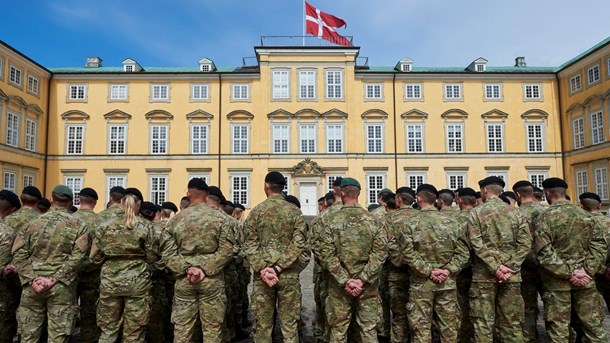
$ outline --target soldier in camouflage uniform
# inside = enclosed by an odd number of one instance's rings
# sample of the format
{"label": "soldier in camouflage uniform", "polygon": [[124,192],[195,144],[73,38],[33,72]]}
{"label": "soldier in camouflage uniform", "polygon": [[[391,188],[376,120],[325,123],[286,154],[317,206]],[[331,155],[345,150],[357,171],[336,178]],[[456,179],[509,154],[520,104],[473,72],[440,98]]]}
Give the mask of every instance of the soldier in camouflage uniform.
{"label": "soldier in camouflage uniform", "polygon": [[543,186],[546,198],[551,206],[537,217],[534,246],[542,269],[542,279],[544,290],[543,296],[547,332],[550,342],[569,342],[569,323],[572,309],[574,309],[581,323],[587,342],[607,342],[603,324],[604,316],[602,300],[596,289],[593,277],[596,273],[602,271],[607,248],[602,231],[591,216],[565,199],[567,184],[559,178],[550,178],[543,181]]}
{"label": "soldier in camouflage uniform", "polygon": [[125,193],[125,189],[120,186],[115,186],[110,189],[109,194],[109,203],[108,207],[99,213],[99,221],[101,222],[113,217],[115,217],[117,213],[124,211],[121,205],[121,201]]}
{"label": "soldier in camouflage uniform", "polygon": [[439,192],[439,196],[436,203],[437,208],[441,211],[441,213],[450,217],[453,218],[459,213],[458,209],[452,206],[455,199],[455,193],[448,189],[441,189]]}
{"label": "soldier in camouflage uniform", "polygon": [[427,184],[423,184],[418,187],[416,196],[420,211],[418,215],[414,216],[402,231],[400,239],[404,261],[410,266],[410,285],[407,312],[414,343],[432,342],[431,332],[433,322],[439,333],[442,343],[456,342],[458,336],[459,316],[459,310],[457,299],[455,276],[468,262],[469,254],[465,236],[457,221],[439,212],[435,206],[438,193],[434,186]]}
{"label": "soldier in camouflage uniform", "polygon": [[280,172],[271,172],[266,175],[264,189],[267,196],[265,201],[253,208],[244,224],[245,241],[244,250],[252,268],[256,274],[252,296],[252,308],[254,320],[253,335],[255,343],[271,342],[274,314],[276,309],[285,343],[295,343],[299,341],[298,332],[301,304],[301,294],[299,274],[305,267],[306,263],[300,259],[307,250],[306,239],[306,224],[299,209],[287,202],[280,194],[283,190],[286,181]]}
{"label": "soldier in camouflage uniform", "polygon": [[189,207],[180,212],[169,221],[164,231],[161,245],[163,258],[169,269],[177,275],[172,312],[172,321],[175,326],[174,341],[187,343],[192,341],[196,330],[196,322],[200,321],[204,342],[220,343],[223,339],[223,322],[225,318],[227,299],[225,292],[224,268],[232,260],[233,248],[231,228],[232,223],[226,215],[206,204],[209,188],[203,179],[195,178],[188,182]]}
{"label": "soldier in camouflage uniform", "polygon": [[[382,342],[389,341],[391,334],[390,300],[389,291],[389,274],[390,262],[386,261],[382,268],[379,279],[379,292],[382,314],[377,325],[377,330],[379,338]],[[394,193],[389,189],[385,188],[379,191],[377,201],[379,206],[371,211],[372,214],[380,218],[384,218],[387,212],[384,198],[388,195]]]}
{"label": "soldier in camouflage uniform", "polygon": [[381,310],[378,296],[379,275],[381,268],[387,257],[387,231],[384,223],[361,207],[358,203],[360,188],[359,182],[352,178],[344,178],[341,182],[341,195],[343,206],[333,215],[322,221],[323,229],[316,244],[316,255],[331,276],[329,283],[329,293],[326,303],[326,316],[331,329],[330,343],[348,342],[348,328],[354,318],[357,337],[351,341],[357,340],[363,343],[377,342],[376,328]]}
{"label": "soldier in camouflage uniform", "polygon": [[396,203],[397,209],[395,212],[389,213],[386,217],[388,236],[388,253],[391,264],[389,268],[389,287],[390,303],[392,315],[391,338],[391,343],[403,343],[408,341],[410,337],[410,333],[406,307],[408,302],[409,294],[409,282],[410,277],[409,268],[404,261],[402,257],[402,251],[404,247],[400,247],[398,242],[408,224],[419,212],[411,207],[415,199],[415,193],[410,187],[402,187],[396,190]]}
{"label": "soldier in camouflage uniform", "polygon": [[19,232],[14,242],[12,250],[14,257],[13,261],[23,285],[23,293],[17,314],[19,334],[22,342],[39,343],[45,321],[48,321],[48,334],[49,342],[68,342],[75,324],[77,310],[76,289],[77,275],[89,245],[86,223],[68,214],[67,210],[72,204],[73,191],[64,185],[58,185],[53,190],[53,208],[28,224],[25,230]]}
{"label": "soldier in camouflage uniform", "polygon": [[473,280],[470,291],[470,316],[473,323],[475,342],[492,342],[494,327],[497,327],[499,339],[503,342],[523,342],[522,327],[524,312],[524,306],[520,288],[521,277],[520,272],[521,266],[532,245],[532,238],[527,224],[515,207],[508,206],[498,198],[505,184],[500,177],[491,176],[479,182],[484,203],[471,210],[468,220],[468,233],[471,246],[474,252],[473,269]]}
{"label": "soldier in camouflage uniform", "polygon": [[[84,343],[96,343],[99,339],[100,331],[96,323],[96,307],[99,297],[100,271],[98,267],[92,263],[86,258],[78,277],[77,294],[79,300],[80,322],[80,340]],[[98,196],[96,191],[90,188],[82,188],[79,193],[80,208],[73,216],[80,219],[87,224],[88,230],[89,242],[93,241],[94,234],[93,232],[99,223],[97,214],[93,210],[97,204]]]}
{"label": "soldier in camouflage uniform", "polygon": [[[538,294],[542,294],[542,283],[538,271],[539,265],[532,247],[532,249],[523,262],[521,273],[522,278],[521,289],[523,299],[525,305],[523,330],[524,342],[529,343],[533,343],[537,342],[537,320],[539,312],[538,305]],[[538,215],[546,209],[543,206],[534,202],[533,191],[533,186],[530,181],[522,180],[514,184],[512,188],[517,199],[518,209],[522,216],[528,223],[532,235],[535,230],[534,222]]]}
{"label": "soldier in camouflage uniform", "polygon": [[101,330],[99,342],[104,343],[114,343],[122,332],[123,341],[134,342],[144,342],[147,323],[149,319],[151,304],[151,264],[157,261],[159,257],[159,248],[153,227],[148,221],[138,216],[139,208],[142,201],[142,195],[140,191],[134,188],[127,188],[121,203],[122,209],[117,209],[114,217],[108,218],[101,223],[96,231],[90,254],[91,261],[95,264],[101,266],[100,282],[100,295],[97,310],[97,323]]}

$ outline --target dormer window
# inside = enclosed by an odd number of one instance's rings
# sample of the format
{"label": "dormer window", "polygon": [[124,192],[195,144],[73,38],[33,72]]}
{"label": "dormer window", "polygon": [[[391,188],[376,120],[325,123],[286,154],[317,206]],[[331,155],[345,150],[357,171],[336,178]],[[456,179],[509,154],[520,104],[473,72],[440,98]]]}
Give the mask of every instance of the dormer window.
{"label": "dormer window", "polygon": [[477,72],[484,72],[485,70],[485,64],[476,64],[475,67]]}
{"label": "dormer window", "polygon": [[124,60],[123,59],[122,65],[123,63],[123,68],[124,72],[138,72],[143,70],[143,69],[135,60],[128,58]]}
{"label": "dormer window", "polygon": [[413,68],[412,69],[413,60],[412,60],[408,58],[402,58],[395,67],[395,70],[399,70],[401,72],[411,72]]}
{"label": "dormer window", "polygon": [[200,68],[201,68],[201,72],[210,72],[211,68],[211,66],[207,64],[202,64]]}
{"label": "dormer window", "polygon": [[124,67],[124,71],[127,72],[133,72],[134,70],[134,66],[132,65],[125,65]]}
{"label": "dormer window", "polygon": [[467,69],[474,72],[485,72],[486,70],[486,65],[488,61],[485,59],[481,57],[472,62],[468,67]]}
{"label": "dormer window", "polygon": [[401,71],[404,72],[410,72],[411,70],[411,64],[402,64],[401,67]]}
{"label": "dormer window", "polygon": [[200,71],[203,72],[211,72],[216,70],[216,68],[213,61],[207,58],[203,58],[199,61]]}

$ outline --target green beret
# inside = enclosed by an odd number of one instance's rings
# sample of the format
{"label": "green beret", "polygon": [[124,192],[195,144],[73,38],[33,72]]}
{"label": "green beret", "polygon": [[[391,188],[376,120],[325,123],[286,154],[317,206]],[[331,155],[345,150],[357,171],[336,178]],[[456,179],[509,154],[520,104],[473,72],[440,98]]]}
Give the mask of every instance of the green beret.
{"label": "green beret", "polygon": [[378,192],[378,196],[379,196],[383,194],[390,194],[394,193],[390,190],[391,189],[385,188],[383,189]]}
{"label": "green beret", "polygon": [[353,186],[359,188],[357,189],[361,189],[361,186],[359,182],[355,179],[350,177],[347,177],[342,179],[340,186],[341,187]]}
{"label": "green beret", "polygon": [[73,199],[73,192],[68,186],[62,185],[56,185],[52,191],[52,192],[59,195],[68,197],[71,199]]}

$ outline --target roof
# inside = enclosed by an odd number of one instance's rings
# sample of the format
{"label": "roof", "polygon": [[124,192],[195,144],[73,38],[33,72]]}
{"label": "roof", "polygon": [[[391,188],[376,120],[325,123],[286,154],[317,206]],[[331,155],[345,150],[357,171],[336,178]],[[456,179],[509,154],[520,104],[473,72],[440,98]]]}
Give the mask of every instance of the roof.
{"label": "roof", "polygon": [[[96,68],[78,67],[71,67],[49,68],[52,73],[63,74],[111,74],[115,73],[128,74],[137,74],[142,73],[146,74],[155,73],[165,73],[169,74],[182,73],[195,73],[200,74],[202,73],[199,67],[143,67],[144,70],[139,72],[125,72],[122,67],[100,67]],[[219,73],[232,73],[257,72],[259,68],[243,67],[220,67],[214,72]]]}
{"label": "roof", "polygon": [[[459,73],[477,74],[502,73],[527,74],[553,73],[557,72],[557,68],[553,67],[521,67],[507,66],[505,67],[487,67],[485,72],[475,72],[463,67],[413,67],[412,72],[404,72],[404,74],[417,73],[452,73],[450,74]],[[395,67],[385,66],[373,66],[368,69],[359,69],[358,72],[379,73],[396,73],[397,71]]]}
{"label": "roof", "polygon": [[559,72],[575,63],[589,55],[605,46],[610,43],[610,36],[600,42],[582,53],[566,62],[557,68],[557,72]]}

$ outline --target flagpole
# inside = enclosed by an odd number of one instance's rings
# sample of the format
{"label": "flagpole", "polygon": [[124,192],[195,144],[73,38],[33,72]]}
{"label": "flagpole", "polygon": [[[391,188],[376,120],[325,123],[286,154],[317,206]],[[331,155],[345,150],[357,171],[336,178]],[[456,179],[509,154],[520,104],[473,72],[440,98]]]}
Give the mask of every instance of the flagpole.
{"label": "flagpole", "polygon": [[306,0],[303,0],[303,28],[302,45],[304,48],[305,44],[305,40],[306,24],[306,4],[305,6]]}

